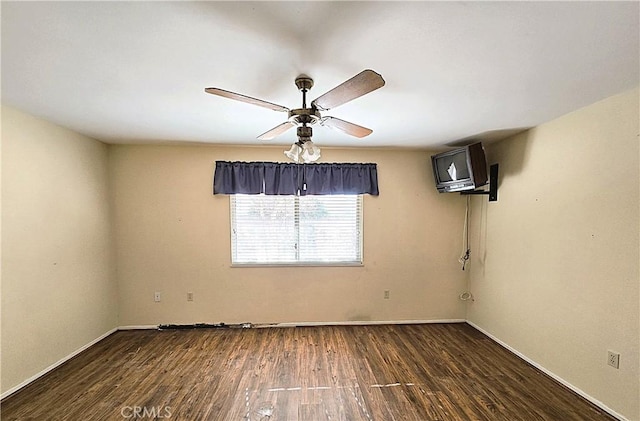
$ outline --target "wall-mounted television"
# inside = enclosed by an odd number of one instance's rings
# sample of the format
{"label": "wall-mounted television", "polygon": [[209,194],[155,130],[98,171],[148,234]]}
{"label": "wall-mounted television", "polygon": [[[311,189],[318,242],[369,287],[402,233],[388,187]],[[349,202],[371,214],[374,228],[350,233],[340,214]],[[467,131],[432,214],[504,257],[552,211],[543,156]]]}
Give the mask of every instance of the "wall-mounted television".
{"label": "wall-mounted television", "polygon": [[483,145],[479,142],[474,144],[453,150],[436,154],[431,157],[434,176],[436,187],[439,192],[456,192],[470,190],[474,190],[487,183],[487,166]]}

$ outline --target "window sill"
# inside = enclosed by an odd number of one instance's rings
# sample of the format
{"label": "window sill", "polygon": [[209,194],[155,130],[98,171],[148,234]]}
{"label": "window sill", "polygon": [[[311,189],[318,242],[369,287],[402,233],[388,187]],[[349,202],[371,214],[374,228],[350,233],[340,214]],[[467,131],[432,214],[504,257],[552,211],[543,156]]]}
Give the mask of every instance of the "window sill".
{"label": "window sill", "polygon": [[297,262],[293,263],[232,263],[230,267],[233,268],[254,268],[263,267],[261,268],[270,267],[287,267],[291,268],[296,267],[364,267],[364,263],[360,262]]}

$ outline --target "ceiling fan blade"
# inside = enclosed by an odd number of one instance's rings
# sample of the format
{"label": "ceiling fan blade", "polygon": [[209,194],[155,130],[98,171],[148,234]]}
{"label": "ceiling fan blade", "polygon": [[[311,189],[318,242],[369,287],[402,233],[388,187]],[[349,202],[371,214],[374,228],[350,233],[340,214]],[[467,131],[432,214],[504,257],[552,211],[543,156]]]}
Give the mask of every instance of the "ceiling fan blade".
{"label": "ceiling fan blade", "polygon": [[266,101],[258,99],[244,95],[221,89],[217,88],[205,88],[205,92],[216,95],[232,99],[251,104],[256,105],[270,109],[276,111],[280,111],[287,112],[290,110],[283,106]]}
{"label": "ceiling fan blade", "polygon": [[371,70],[367,69],[329,91],[312,101],[312,105],[318,109],[325,111],[331,109],[371,92],[385,85],[385,82],[381,75]]}
{"label": "ceiling fan blade", "polygon": [[372,130],[365,127],[361,126],[333,117],[327,116],[329,117],[323,117],[320,122],[321,125],[326,126],[340,130],[347,134],[360,138],[367,136],[372,133]]}
{"label": "ceiling fan blade", "polygon": [[278,136],[291,128],[296,126],[296,123],[291,122],[287,121],[258,136],[258,140],[270,140]]}

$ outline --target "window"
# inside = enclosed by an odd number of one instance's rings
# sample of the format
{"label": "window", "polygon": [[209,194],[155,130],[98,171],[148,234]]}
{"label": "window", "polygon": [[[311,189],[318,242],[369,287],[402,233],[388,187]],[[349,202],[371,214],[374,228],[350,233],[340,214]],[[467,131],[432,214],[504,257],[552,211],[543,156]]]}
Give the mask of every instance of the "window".
{"label": "window", "polygon": [[303,196],[251,195],[234,195],[230,197],[231,208],[232,264],[237,265],[265,264],[306,265],[358,265],[362,263],[362,195],[315,195]]}

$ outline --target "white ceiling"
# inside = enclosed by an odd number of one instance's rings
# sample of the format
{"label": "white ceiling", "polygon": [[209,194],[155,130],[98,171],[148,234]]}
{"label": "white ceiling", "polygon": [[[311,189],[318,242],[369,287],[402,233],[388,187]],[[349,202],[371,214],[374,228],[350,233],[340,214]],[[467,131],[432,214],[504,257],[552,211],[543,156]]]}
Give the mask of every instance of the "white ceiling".
{"label": "white ceiling", "polygon": [[[502,134],[521,128],[534,126],[639,84],[639,2],[135,2],[1,2],[2,58],[2,102],[108,143],[137,143],[178,141],[223,144],[260,144],[255,137],[286,120],[286,114],[204,93],[205,86],[223,88],[293,108],[301,107],[301,96],[293,82],[300,73],[308,74],[316,82],[307,99],[313,99],[364,69],[373,69],[386,79],[385,87],[325,113],[373,129],[373,134],[360,140],[325,127],[314,126],[314,142],[321,146],[402,146],[436,148],[484,133]],[[269,143],[285,145],[295,141],[295,129]]]}

